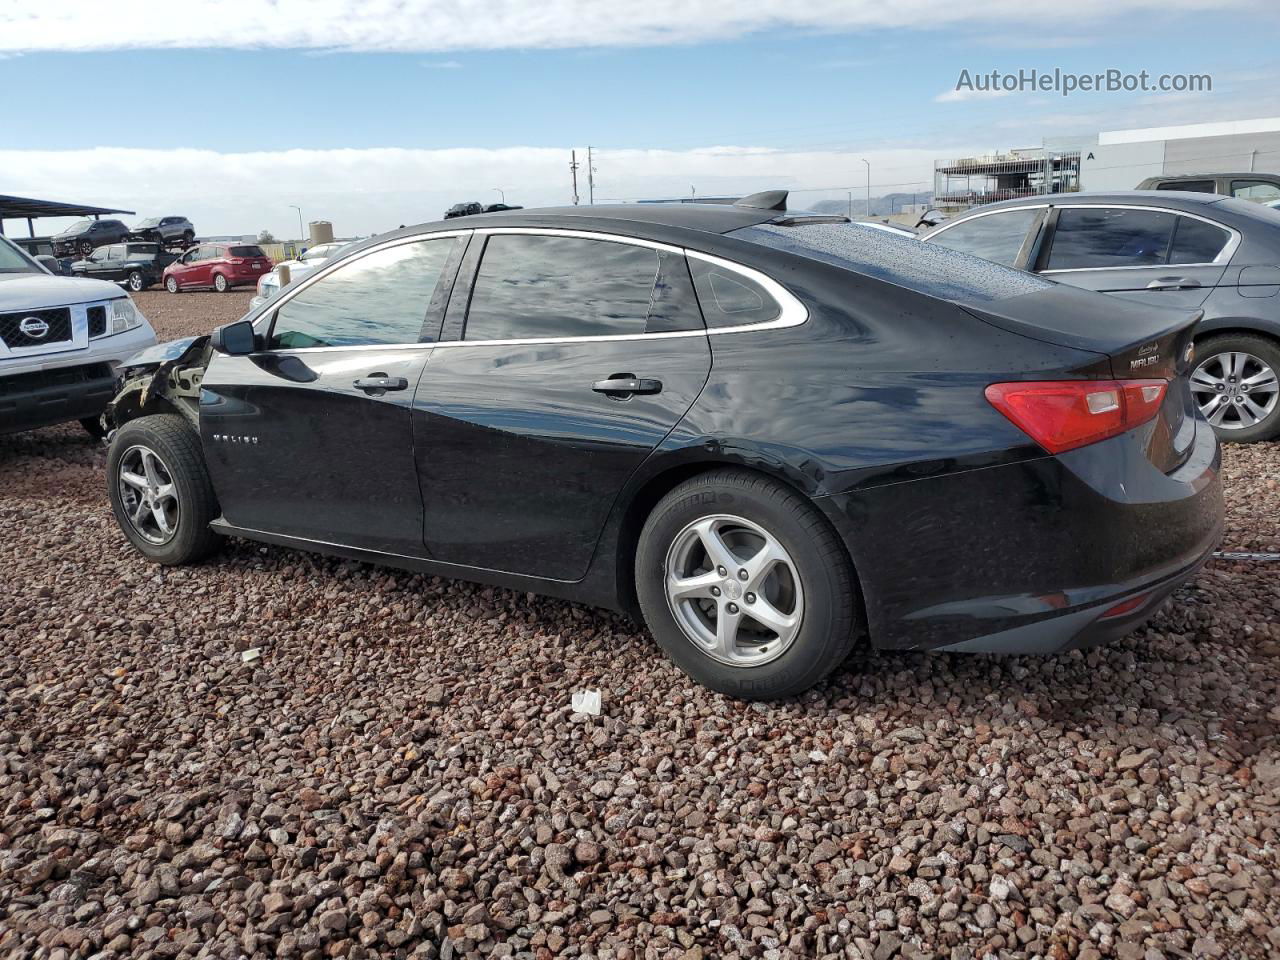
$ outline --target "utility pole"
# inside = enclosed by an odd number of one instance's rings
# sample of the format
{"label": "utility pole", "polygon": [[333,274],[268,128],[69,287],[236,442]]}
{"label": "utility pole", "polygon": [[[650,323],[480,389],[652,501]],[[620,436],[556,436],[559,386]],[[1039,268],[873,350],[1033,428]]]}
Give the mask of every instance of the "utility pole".
{"label": "utility pole", "polygon": [[592,156],[592,147],[588,145],[587,177],[588,175],[589,205],[594,205],[594,182],[593,175],[595,171]]}
{"label": "utility pole", "polygon": [[848,193],[848,219],[852,221],[852,192],[851,189]]}
{"label": "utility pole", "polygon": [[862,161],[866,166],[866,192],[867,214],[868,218],[872,217],[871,210],[871,194],[870,190],[871,186],[871,167],[869,161],[864,158]]}
{"label": "utility pole", "polygon": [[303,220],[300,206],[294,205],[290,205],[291,208],[296,210],[298,214],[300,233],[300,241],[304,243],[306,242],[308,238],[303,225]]}
{"label": "utility pole", "polygon": [[572,179],[573,199],[573,205],[579,205],[579,197],[577,185],[577,172],[579,165],[576,160],[576,150],[571,150],[571,161],[570,166]]}

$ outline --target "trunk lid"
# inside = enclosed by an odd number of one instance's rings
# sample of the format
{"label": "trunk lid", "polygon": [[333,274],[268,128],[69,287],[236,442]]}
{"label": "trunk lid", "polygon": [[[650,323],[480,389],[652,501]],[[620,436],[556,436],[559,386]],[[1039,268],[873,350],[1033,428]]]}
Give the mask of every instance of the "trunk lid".
{"label": "trunk lid", "polygon": [[1150,432],[1146,439],[1147,456],[1153,464],[1168,474],[1187,460],[1194,442],[1198,421],[1188,381],[1193,368],[1192,341],[1194,327],[1203,315],[1201,310],[1164,309],[1057,284],[1051,289],[993,303],[962,305],[967,312],[999,328],[1049,343],[1105,354],[1110,360],[1110,377],[1119,380],[1165,379],[1169,383],[1160,411],[1152,423],[1142,427]]}

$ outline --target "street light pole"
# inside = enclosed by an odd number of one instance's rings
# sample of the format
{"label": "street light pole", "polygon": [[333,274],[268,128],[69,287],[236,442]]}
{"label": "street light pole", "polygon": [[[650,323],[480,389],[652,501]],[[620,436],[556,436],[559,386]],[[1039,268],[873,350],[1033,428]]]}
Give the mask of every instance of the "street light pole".
{"label": "street light pole", "polygon": [[500,193],[501,201],[505,207],[505,193],[502,188],[490,188],[493,190]]}
{"label": "street light pole", "polygon": [[864,158],[862,161],[866,166],[866,192],[867,214],[868,218],[872,216],[871,209],[871,191],[870,193],[871,167],[869,161]]}
{"label": "street light pole", "polygon": [[298,214],[300,234],[300,241],[305,242],[307,238],[303,224],[303,220],[300,207],[296,205],[290,205],[291,208],[296,210]]}

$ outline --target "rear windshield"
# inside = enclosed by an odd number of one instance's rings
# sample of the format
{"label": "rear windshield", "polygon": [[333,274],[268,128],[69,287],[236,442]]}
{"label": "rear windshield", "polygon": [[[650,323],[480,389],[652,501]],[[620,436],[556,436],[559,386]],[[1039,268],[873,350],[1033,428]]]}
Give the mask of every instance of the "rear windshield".
{"label": "rear windshield", "polygon": [[1051,287],[1051,282],[1027,273],[956,251],[853,223],[825,223],[786,227],[763,224],[730,231],[729,236],[839,266],[937,298],[967,302],[990,302],[1036,292]]}
{"label": "rear windshield", "polygon": [[158,248],[156,244],[135,244],[127,244],[127,255],[131,257],[152,257],[158,252]]}
{"label": "rear windshield", "polygon": [[259,246],[234,246],[229,249],[229,256],[246,258],[251,257],[262,257],[265,255]]}

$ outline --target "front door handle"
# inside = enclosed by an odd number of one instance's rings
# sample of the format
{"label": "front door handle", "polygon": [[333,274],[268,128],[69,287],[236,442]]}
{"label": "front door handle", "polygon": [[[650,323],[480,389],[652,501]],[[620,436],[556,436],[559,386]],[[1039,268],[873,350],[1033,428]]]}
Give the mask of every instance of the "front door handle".
{"label": "front door handle", "polygon": [[354,387],[372,395],[380,395],[389,391],[397,391],[407,389],[408,380],[402,377],[390,377],[383,375],[374,375],[369,377],[359,378],[353,381]]}
{"label": "front door handle", "polygon": [[1152,281],[1147,285],[1147,289],[1151,290],[1170,289],[1187,289],[1200,287],[1202,285],[1196,280],[1191,278],[1177,277],[1162,277]]}
{"label": "front door handle", "polygon": [[592,387],[593,391],[621,398],[625,398],[635,394],[656,394],[662,391],[662,382],[656,379],[640,378],[624,375],[594,382]]}

